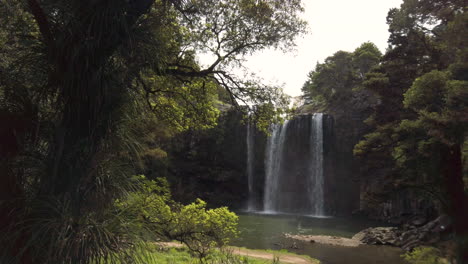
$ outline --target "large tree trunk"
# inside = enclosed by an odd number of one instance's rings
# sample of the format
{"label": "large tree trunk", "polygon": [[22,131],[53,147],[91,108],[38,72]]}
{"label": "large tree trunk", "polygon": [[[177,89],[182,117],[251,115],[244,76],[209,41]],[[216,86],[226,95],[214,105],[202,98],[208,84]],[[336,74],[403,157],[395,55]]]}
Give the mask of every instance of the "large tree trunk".
{"label": "large tree trunk", "polygon": [[[85,209],[84,202],[93,203],[83,193],[89,193],[95,182],[96,170],[96,156],[102,148],[102,144],[108,135],[114,131],[114,126],[119,117],[117,112],[123,103],[127,88],[121,80],[111,83],[109,75],[113,74],[112,57],[118,48],[129,40],[132,26],[143,13],[148,12],[154,0],[142,0],[120,1],[108,0],[86,1],[70,1],[61,8],[60,1],[54,4],[53,8],[44,8],[43,2],[36,0],[26,0],[30,11],[40,31],[48,62],[48,88],[43,90],[57,97],[54,107],[57,120],[53,119],[55,131],[52,139],[47,138],[47,156],[45,161],[46,169],[38,175],[39,193],[34,190],[34,195],[38,194],[38,199],[69,199],[73,215],[77,220],[75,225],[79,227],[79,218],[84,216]],[[25,209],[22,177],[14,173],[11,161],[24,143],[16,144],[13,152],[3,147],[10,143],[17,143],[16,137],[2,142],[3,135],[16,135],[18,131],[6,131],[0,126],[0,187],[0,200],[9,202],[10,208],[0,207],[0,228],[14,226],[21,230],[25,230],[16,241],[10,241],[10,245],[1,245],[12,249],[7,255],[17,256],[23,249],[35,230],[28,230],[29,226],[21,226],[24,222],[18,222],[19,217],[28,217],[21,213]],[[24,253],[20,263],[41,263],[47,252],[34,252],[34,245],[28,245],[33,249]],[[3,124],[13,124],[3,120],[1,111],[0,118]],[[48,233],[41,242],[47,245]],[[61,21],[60,16],[71,18]],[[60,248],[51,248],[59,253]],[[47,217],[42,211],[40,217]]]}
{"label": "large tree trunk", "polygon": [[9,125],[0,127],[0,186],[0,231],[5,236],[0,239],[0,253],[9,255],[8,257],[14,258],[25,264],[33,263],[28,249],[22,253],[25,243],[30,235],[25,231],[12,235],[17,231],[16,225],[24,207],[24,195],[20,180],[13,167],[13,162],[22,149],[20,142],[24,140],[25,135],[31,131],[33,127],[33,118],[29,119],[22,117],[17,113],[12,113],[0,110],[0,123]]}
{"label": "large tree trunk", "polygon": [[449,148],[446,155],[443,175],[445,179],[448,203],[448,214],[452,217],[457,247],[457,260],[459,264],[468,263],[468,198],[464,190],[462,159],[460,145],[456,145]]}

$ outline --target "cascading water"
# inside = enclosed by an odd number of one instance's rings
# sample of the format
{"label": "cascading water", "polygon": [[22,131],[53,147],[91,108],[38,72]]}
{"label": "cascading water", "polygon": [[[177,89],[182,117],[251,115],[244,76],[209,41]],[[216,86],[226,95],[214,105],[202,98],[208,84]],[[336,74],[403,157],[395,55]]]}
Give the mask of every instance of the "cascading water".
{"label": "cascading water", "polygon": [[311,203],[313,206],[314,211],[313,214],[317,216],[324,216],[324,191],[323,189],[324,185],[323,162],[323,113],[317,113],[312,116],[311,129],[311,135],[310,139],[311,151],[310,175],[311,182],[309,190],[309,197],[311,197]]}
{"label": "cascading water", "polygon": [[282,169],[281,165],[285,139],[289,120],[288,120],[282,125],[278,125],[276,124],[272,125],[271,137],[269,137],[267,145],[266,153],[265,170],[266,175],[265,180],[264,211],[269,212],[276,212],[278,209],[278,192],[279,182],[280,176]]}
{"label": "cascading water", "polygon": [[254,211],[256,210],[255,206],[254,181],[254,163],[255,159],[254,154],[254,149],[255,145],[254,136],[255,136],[254,131],[255,127],[251,125],[250,121],[249,120],[246,127],[247,131],[246,136],[247,152],[247,165],[248,187],[248,201],[247,210],[250,211]]}
{"label": "cascading water", "polygon": [[309,214],[319,216],[324,216],[324,210],[323,135],[323,114],[318,113],[310,117],[304,115],[288,121],[281,125],[272,125],[271,130],[271,135],[268,139],[265,156],[265,177],[264,200],[264,211],[271,213],[292,213]]}

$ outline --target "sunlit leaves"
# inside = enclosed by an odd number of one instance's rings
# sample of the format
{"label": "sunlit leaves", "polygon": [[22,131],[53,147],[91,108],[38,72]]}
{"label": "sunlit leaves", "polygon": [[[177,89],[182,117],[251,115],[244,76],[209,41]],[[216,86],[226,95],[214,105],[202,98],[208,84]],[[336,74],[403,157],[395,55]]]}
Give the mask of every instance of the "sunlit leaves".
{"label": "sunlit leaves", "polygon": [[144,176],[136,176],[136,180],[140,181],[140,187],[138,191],[129,194],[127,198],[116,202],[117,209],[128,218],[135,220],[131,223],[137,223],[136,226],[130,227],[139,230],[143,230],[150,233],[143,236],[149,237],[154,236],[160,239],[170,240],[174,239],[184,243],[195,253],[200,257],[204,257],[215,247],[222,247],[237,235],[237,225],[238,217],[234,213],[229,211],[226,207],[211,209],[207,209],[207,204],[203,201],[199,199],[192,203],[187,205],[183,205],[176,203],[170,199],[167,182],[161,178],[156,181],[145,180]]}
{"label": "sunlit leaves", "polygon": [[154,76],[145,79],[145,85],[148,86],[147,95],[147,99],[151,108],[156,114],[156,118],[171,126],[177,131],[182,131],[191,128],[207,128],[213,126],[216,122],[219,112],[214,106],[214,103],[217,98],[217,85],[210,80],[199,79],[186,83],[173,79],[160,76]]}

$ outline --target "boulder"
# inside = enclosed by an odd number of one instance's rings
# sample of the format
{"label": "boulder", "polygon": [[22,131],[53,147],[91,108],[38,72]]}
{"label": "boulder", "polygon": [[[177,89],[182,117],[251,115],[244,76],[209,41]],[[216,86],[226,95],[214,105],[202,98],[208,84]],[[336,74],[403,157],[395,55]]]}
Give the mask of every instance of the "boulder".
{"label": "boulder", "polygon": [[[448,232],[451,228],[451,219],[445,215],[441,215],[434,220],[429,222],[423,218],[415,218],[411,220],[409,224],[404,225],[400,228],[394,227],[382,227],[368,228],[357,233],[353,238],[365,244],[380,245],[390,245],[400,247],[407,251],[419,246],[438,243],[441,239],[443,234]],[[423,226],[422,223],[426,223]]]}
{"label": "boulder", "polygon": [[366,244],[379,245],[394,245],[394,244],[398,237],[397,234],[397,228],[393,227],[378,227],[374,228],[370,228],[363,230],[352,237]]}

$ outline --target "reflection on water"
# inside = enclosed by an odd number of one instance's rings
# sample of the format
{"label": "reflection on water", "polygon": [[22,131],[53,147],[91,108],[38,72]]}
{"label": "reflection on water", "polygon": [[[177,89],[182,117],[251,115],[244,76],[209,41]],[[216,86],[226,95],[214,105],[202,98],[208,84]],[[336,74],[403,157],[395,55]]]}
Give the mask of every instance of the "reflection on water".
{"label": "reflection on water", "polygon": [[283,236],[284,233],[311,235],[325,235],[346,237],[350,238],[356,233],[365,228],[375,226],[382,226],[382,223],[374,222],[362,219],[346,218],[319,218],[307,216],[287,215],[278,215],[243,213],[239,213],[240,218],[239,225],[240,237],[232,244],[240,246],[257,249],[284,249],[301,254],[308,255],[320,260],[325,264],[402,264],[406,263],[399,257],[403,252],[397,248],[385,246],[375,246],[363,245],[356,248],[326,245],[315,243],[295,241],[288,239]]}

